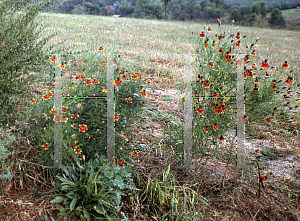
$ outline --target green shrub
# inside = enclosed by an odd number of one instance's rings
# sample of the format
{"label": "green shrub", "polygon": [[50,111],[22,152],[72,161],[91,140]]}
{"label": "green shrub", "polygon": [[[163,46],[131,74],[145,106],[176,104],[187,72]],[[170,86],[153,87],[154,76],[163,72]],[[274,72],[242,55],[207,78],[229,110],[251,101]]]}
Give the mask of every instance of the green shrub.
{"label": "green shrub", "polygon": [[51,191],[61,191],[62,193],[56,196],[50,203],[59,203],[64,202],[65,208],[60,211],[59,215],[64,216],[70,216],[75,215],[86,220],[90,220],[90,218],[106,218],[108,221],[116,215],[116,211],[120,210],[121,206],[121,197],[129,194],[132,190],[136,189],[133,184],[131,176],[131,169],[128,167],[110,167],[106,166],[106,160],[104,156],[100,156],[100,158],[91,160],[82,168],[76,167],[68,169],[63,167],[62,169],[66,176],[63,174],[64,178],[60,176],[56,177],[62,182],[55,185],[59,188]]}
{"label": "green shrub", "polygon": [[47,4],[55,2],[55,0],[47,0],[41,3],[35,4],[28,9],[20,9],[25,1],[17,1],[7,0],[2,2],[0,9],[0,21],[1,25],[0,30],[0,57],[1,61],[6,61],[0,63],[0,103],[1,111],[5,113],[1,116],[0,123],[5,126],[8,119],[16,117],[15,106],[21,104],[21,100],[11,99],[13,95],[17,95],[22,98],[29,96],[31,96],[29,92],[28,83],[33,81],[33,74],[26,79],[18,77],[22,75],[28,75],[29,71],[35,71],[39,70],[38,64],[39,65],[43,64],[45,59],[43,47],[56,33],[43,38],[39,36],[42,31],[45,27],[44,22],[39,19],[35,19],[38,13],[43,11],[43,9]]}

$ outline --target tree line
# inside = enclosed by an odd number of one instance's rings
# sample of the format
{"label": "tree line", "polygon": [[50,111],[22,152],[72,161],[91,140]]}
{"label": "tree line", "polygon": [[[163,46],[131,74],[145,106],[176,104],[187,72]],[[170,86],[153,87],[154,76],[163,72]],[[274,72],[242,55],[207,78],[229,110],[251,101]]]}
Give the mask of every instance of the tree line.
{"label": "tree line", "polygon": [[[285,21],[279,9],[281,8],[294,7],[294,3],[289,3],[281,4],[277,9],[272,9],[274,2],[272,1],[265,2],[261,1],[242,1],[243,3],[247,3],[247,5],[230,5],[235,1],[229,0],[177,0],[106,0],[65,0],[60,4],[58,4],[53,7],[55,12],[70,14],[85,14],[107,16],[115,14],[120,14],[126,17],[157,19],[180,20],[178,21],[191,20],[195,20],[199,19],[207,21],[211,20],[215,20],[229,14],[229,21],[233,20],[242,24],[254,26],[260,22],[265,18],[267,13],[272,10],[271,17],[269,20],[269,25],[285,27]],[[108,12],[107,6],[116,6],[115,11]],[[39,0],[25,0],[26,4],[33,4]],[[249,6],[249,2],[253,2],[251,6]]]}

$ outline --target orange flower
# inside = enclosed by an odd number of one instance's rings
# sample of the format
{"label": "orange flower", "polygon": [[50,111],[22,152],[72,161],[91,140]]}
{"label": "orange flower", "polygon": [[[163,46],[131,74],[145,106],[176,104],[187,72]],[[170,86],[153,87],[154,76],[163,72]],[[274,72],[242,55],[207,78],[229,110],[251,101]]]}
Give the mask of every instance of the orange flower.
{"label": "orange flower", "polygon": [[46,151],[49,147],[48,148],[48,144],[46,144],[42,146],[45,148]]}
{"label": "orange flower", "polygon": [[224,104],[223,100],[220,100],[220,105]]}
{"label": "orange flower", "polygon": [[236,35],[235,38],[236,39],[238,40],[242,38],[238,35]]}
{"label": "orange flower", "polygon": [[219,53],[222,53],[223,51],[223,49],[219,49]]}
{"label": "orange flower", "polygon": [[74,122],[71,126],[72,127],[75,129],[76,129],[76,126]]}
{"label": "orange flower", "polygon": [[211,61],[208,65],[212,67],[214,66],[212,62]]}
{"label": "orange flower", "polygon": [[47,119],[51,118],[46,114],[44,113],[46,119]]}
{"label": "orange flower", "polygon": [[117,162],[121,165],[124,165],[125,164],[125,160],[120,161],[122,162]]}
{"label": "orange flower", "polygon": [[88,130],[87,125],[79,125],[80,129],[79,127],[79,131],[85,132],[85,130]]}
{"label": "orange flower", "polygon": [[76,105],[80,108],[83,106],[80,104]]}
{"label": "orange flower", "polygon": [[260,154],[259,149],[257,149],[256,148],[255,153]]}
{"label": "orange flower", "polygon": [[265,175],[261,175],[261,180],[265,182],[268,180],[267,176]]}
{"label": "orange flower", "polygon": [[132,103],[132,99],[126,98],[127,103],[130,103],[128,102]]}
{"label": "orange flower", "polygon": [[138,153],[134,151],[133,152],[131,155],[134,156],[138,156]]}
{"label": "orange flower", "polygon": [[206,133],[209,131],[209,130],[205,125],[203,128]]}
{"label": "orange flower", "polygon": [[259,80],[256,76],[255,83],[259,83]]}
{"label": "orange flower", "polygon": [[103,51],[104,49],[105,48],[102,47],[98,48],[98,51]]}
{"label": "orange flower", "polygon": [[213,97],[218,97],[218,95],[215,91],[213,94]]}
{"label": "orange flower", "polygon": [[219,141],[222,142],[223,138],[222,134],[219,138]]}
{"label": "orange flower", "polygon": [[287,76],[289,77],[285,80],[285,84],[286,83],[288,84],[293,83],[294,78],[290,76]]}
{"label": "orange flower", "polygon": [[75,118],[75,119],[80,116],[76,113],[73,113],[75,114],[71,116],[71,118]]}
{"label": "orange flower", "polygon": [[282,66],[282,67],[287,68],[289,67],[287,63],[287,61],[285,61],[285,62]]}
{"label": "orange flower", "polygon": [[272,87],[274,89],[276,89],[276,84],[273,84]]}
{"label": "orange flower", "polygon": [[200,38],[204,38],[205,36],[204,31],[202,31],[202,32],[199,36]]}
{"label": "orange flower", "polygon": [[270,118],[267,118],[266,121],[268,123],[272,122],[271,121]]}
{"label": "orange flower", "polygon": [[213,129],[216,131],[218,128],[218,124],[214,124],[216,125],[213,125]]}
{"label": "orange flower", "polygon": [[139,160],[137,160],[137,164],[141,165],[139,164],[143,163]]}
{"label": "orange flower", "polygon": [[203,112],[203,109],[199,109],[197,112],[200,114],[204,113]]}
{"label": "orange flower", "polygon": [[54,59],[53,57],[49,57],[49,58],[51,61],[52,62],[56,61],[58,59],[56,58]]}
{"label": "orange flower", "polygon": [[65,66],[64,62],[61,66],[62,69],[65,69],[66,64]]}
{"label": "orange flower", "polygon": [[107,89],[103,87],[101,88],[103,88],[103,92],[107,93]]}
{"label": "orange flower", "polygon": [[34,103],[38,100],[34,99],[34,100],[30,102]]}
{"label": "orange flower", "polygon": [[207,48],[208,44],[209,43],[204,43],[204,48]]}
{"label": "orange flower", "polygon": [[204,81],[203,85],[205,88],[209,88],[210,87],[210,83],[208,81]]}

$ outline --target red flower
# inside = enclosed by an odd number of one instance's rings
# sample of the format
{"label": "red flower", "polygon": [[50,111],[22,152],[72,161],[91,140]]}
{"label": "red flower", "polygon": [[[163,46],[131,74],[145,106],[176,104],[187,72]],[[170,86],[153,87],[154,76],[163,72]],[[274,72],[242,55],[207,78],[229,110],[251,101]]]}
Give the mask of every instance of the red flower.
{"label": "red flower", "polygon": [[211,61],[208,65],[212,67],[213,67],[213,63]]}
{"label": "red flower", "polygon": [[46,151],[49,147],[48,148],[48,144],[46,144],[42,146],[45,148]]}
{"label": "red flower", "polygon": [[260,153],[258,148],[257,150],[256,148],[255,153],[259,154]]}
{"label": "red flower", "polygon": [[138,153],[134,151],[133,152],[131,155],[134,156],[138,156]]}
{"label": "red flower", "polygon": [[105,50],[103,49],[105,48],[101,47],[97,49],[99,50],[97,51],[100,51]]}
{"label": "red flower", "polygon": [[219,49],[219,53],[222,53],[223,51],[223,49]]}
{"label": "red flower", "polygon": [[255,83],[255,86],[253,90],[254,91],[258,91],[259,89]]}
{"label": "red flower", "polygon": [[210,83],[207,81],[206,80],[203,84],[203,85],[205,88],[209,88],[210,87]]}
{"label": "red flower", "polygon": [[224,104],[223,100],[220,100],[220,105]]}
{"label": "red flower", "polygon": [[268,123],[272,122],[271,121],[270,118],[267,118],[266,121]]}
{"label": "red flower", "polygon": [[216,125],[213,125],[213,129],[216,131],[218,128],[218,124],[214,124]]}
{"label": "red flower", "polygon": [[209,130],[205,125],[203,128],[206,133],[209,131]]}
{"label": "red flower", "polygon": [[248,60],[245,56],[244,58],[244,62],[247,62]]}
{"label": "red flower", "polygon": [[282,67],[287,68],[289,67],[287,63],[287,61],[285,61],[285,62],[282,66]]}
{"label": "red flower", "polygon": [[204,47],[207,48],[208,44],[209,43],[204,43]]}
{"label": "red flower", "polygon": [[234,37],[236,38],[234,39],[236,39],[238,40],[242,38],[238,35]]}
{"label": "red flower", "polygon": [[125,161],[125,160],[120,161],[122,162],[117,162],[121,165],[124,165]]}
{"label": "red flower", "polygon": [[255,83],[259,83],[259,80],[256,76]]}
{"label": "red flower", "polygon": [[272,87],[274,89],[276,89],[276,84],[273,84]]}
{"label": "red flower", "polygon": [[203,109],[199,109],[197,112],[200,114],[204,113],[203,112]]}
{"label": "red flower", "polygon": [[267,58],[262,64],[262,66],[260,67],[265,68],[263,67],[268,68],[269,68],[269,64],[267,62]]}
{"label": "red flower", "polygon": [[222,134],[219,138],[219,140],[221,143],[223,139]]}
{"label": "red flower", "polygon": [[218,95],[215,91],[213,94],[213,97],[218,97]]}
{"label": "red flower", "polygon": [[287,76],[289,77],[285,80],[285,84],[286,83],[288,84],[293,83],[294,78],[290,76]]}
{"label": "red flower", "polygon": [[266,77],[268,78],[269,77],[269,73],[267,71],[266,73]]}
{"label": "red flower", "polygon": [[202,32],[199,36],[199,37],[204,38],[205,36],[204,32],[202,30]]}

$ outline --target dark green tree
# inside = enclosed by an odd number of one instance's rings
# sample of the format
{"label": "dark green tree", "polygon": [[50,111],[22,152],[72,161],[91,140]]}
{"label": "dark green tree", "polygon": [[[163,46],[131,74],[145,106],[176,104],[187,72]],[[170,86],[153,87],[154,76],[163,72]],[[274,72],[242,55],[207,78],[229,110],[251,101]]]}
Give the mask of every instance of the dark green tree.
{"label": "dark green tree", "polygon": [[286,23],[283,16],[281,11],[277,8],[276,8],[272,10],[271,13],[270,20],[269,18],[268,22],[271,26],[275,26],[286,27]]}
{"label": "dark green tree", "polygon": [[229,19],[231,20],[240,21],[242,17],[241,14],[240,10],[239,10],[238,6],[233,6],[232,11],[231,11]]}

